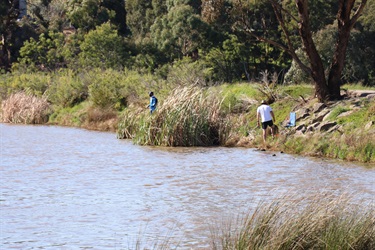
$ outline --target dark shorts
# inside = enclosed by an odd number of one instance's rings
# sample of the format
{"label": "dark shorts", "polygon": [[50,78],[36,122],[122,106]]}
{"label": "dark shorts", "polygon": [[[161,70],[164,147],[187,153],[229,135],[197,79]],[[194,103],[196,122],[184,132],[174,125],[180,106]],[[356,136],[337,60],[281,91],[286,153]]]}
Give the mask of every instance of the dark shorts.
{"label": "dark shorts", "polygon": [[262,122],[262,128],[264,129],[268,128],[266,127],[268,126],[272,127],[273,126],[273,122],[271,119],[270,121]]}

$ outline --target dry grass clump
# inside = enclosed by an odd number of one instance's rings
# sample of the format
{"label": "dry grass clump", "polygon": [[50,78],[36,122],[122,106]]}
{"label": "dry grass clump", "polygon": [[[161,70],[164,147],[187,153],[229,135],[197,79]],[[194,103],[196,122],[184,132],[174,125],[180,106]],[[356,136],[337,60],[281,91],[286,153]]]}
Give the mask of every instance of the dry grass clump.
{"label": "dry grass clump", "polygon": [[143,133],[135,140],[140,140],[141,144],[152,144],[170,146],[204,146],[223,145],[227,139],[228,131],[228,122],[220,111],[220,104],[221,100],[216,96],[205,93],[204,89],[194,86],[189,87],[183,87],[175,89],[168,99],[165,100],[159,110],[153,114],[149,120],[149,126],[143,126]]}
{"label": "dry grass clump", "polygon": [[7,123],[39,124],[46,123],[48,120],[48,116],[51,112],[50,105],[48,102],[46,97],[38,97],[34,95],[28,94],[24,92],[19,92],[11,95],[5,100],[2,102],[1,111],[1,121]]}
{"label": "dry grass clump", "polygon": [[271,250],[278,249],[364,249],[375,249],[375,211],[372,203],[361,206],[355,204],[348,197],[337,197],[322,195],[309,199],[296,199],[285,197],[280,200],[274,201],[268,204],[264,203],[259,204],[255,211],[247,216],[242,222],[239,230],[228,229],[224,231],[223,235],[213,240],[212,249],[267,249]]}

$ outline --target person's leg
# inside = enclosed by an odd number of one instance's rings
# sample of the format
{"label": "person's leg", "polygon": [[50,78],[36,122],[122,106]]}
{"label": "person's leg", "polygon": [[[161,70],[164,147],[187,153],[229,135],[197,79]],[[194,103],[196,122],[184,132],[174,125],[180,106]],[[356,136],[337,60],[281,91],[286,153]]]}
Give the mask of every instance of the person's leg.
{"label": "person's leg", "polygon": [[262,129],[263,135],[263,140],[265,144],[266,142],[266,133],[267,133],[266,129]]}
{"label": "person's leg", "polygon": [[272,138],[274,139],[275,133],[275,129],[273,124],[272,126],[270,126]]}

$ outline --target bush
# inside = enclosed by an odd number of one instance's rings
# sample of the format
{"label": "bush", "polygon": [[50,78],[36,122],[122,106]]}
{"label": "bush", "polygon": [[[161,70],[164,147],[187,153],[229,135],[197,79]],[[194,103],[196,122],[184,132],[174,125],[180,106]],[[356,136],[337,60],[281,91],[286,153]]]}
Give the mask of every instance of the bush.
{"label": "bush", "polygon": [[50,86],[46,92],[51,103],[57,106],[62,108],[71,107],[76,104],[82,102],[88,98],[88,88],[87,83],[78,76],[73,72],[69,70],[56,74],[53,78]]}

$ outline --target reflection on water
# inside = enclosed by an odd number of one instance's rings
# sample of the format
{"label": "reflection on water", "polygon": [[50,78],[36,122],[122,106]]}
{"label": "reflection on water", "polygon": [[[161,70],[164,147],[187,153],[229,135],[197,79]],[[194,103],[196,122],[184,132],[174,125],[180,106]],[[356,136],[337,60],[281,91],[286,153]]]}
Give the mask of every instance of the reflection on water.
{"label": "reflection on water", "polygon": [[375,170],[352,164],[305,158],[279,153],[258,152],[253,149],[235,148],[179,148],[139,147],[126,140],[117,140],[114,134],[51,126],[29,126],[0,124],[1,159],[0,163],[1,191],[1,249],[15,248],[20,249],[70,249],[74,248],[113,249],[131,249],[139,238],[143,244],[153,244],[158,240],[163,242],[168,238],[171,244],[179,245],[179,249],[208,249],[210,240],[210,227],[216,223],[236,216],[257,205],[260,200],[270,200],[287,193],[306,195],[317,193],[349,193],[373,203],[375,195]]}

